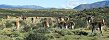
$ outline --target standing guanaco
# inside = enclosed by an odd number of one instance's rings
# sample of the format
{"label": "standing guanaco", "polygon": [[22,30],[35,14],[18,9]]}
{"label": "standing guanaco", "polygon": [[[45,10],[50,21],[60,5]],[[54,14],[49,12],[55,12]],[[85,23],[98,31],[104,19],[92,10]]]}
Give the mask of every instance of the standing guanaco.
{"label": "standing guanaco", "polygon": [[15,23],[17,31],[18,29],[19,31],[20,24],[19,19],[17,19]]}
{"label": "standing guanaco", "polygon": [[[99,30],[102,35],[102,26],[106,25],[105,24],[104,19],[101,21],[95,21],[90,23],[92,27],[92,33],[98,29],[99,29]],[[91,21],[93,21],[92,19]]]}
{"label": "standing guanaco", "polygon": [[49,20],[46,18],[45,18],[43,23],[44,27],[48,28],[50,25],[49,24]]}

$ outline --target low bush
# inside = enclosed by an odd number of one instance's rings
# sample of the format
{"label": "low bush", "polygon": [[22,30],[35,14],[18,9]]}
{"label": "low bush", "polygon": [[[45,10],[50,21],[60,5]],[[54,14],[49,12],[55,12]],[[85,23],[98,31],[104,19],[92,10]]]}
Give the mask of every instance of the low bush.
{"label": "low bush", "polygon": [[29,34],[29,36],[24,39],[26,40],[48,40],[48,39],[44,34],[38,33],[34,33],[36,34]]}
{"label": "low bush", "polygon": [[72,33],[71,31],[66,29],[61,29],[63,30],[56,32],[59,34],[63,36],[68,35],[73,35],[73,31]]}
{"label": "low bush", "polygon": [[15,24],[16,23],[12,21],[7,21],[5,24],[7,29],[8,28],[13,27]]}
{"label": "low bush", "polygon": [[78,30],[74,30],[76,31],[71,31],[76,35],[83,35],[87,36],[88,34],[89,33],[84,31]]}

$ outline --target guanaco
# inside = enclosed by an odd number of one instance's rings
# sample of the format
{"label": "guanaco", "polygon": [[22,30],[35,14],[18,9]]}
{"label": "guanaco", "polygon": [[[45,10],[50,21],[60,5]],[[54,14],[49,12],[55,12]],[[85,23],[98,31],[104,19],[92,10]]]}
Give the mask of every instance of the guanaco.
{"label": "guanaco", "polygon": [[43,23],[45,24],[43,24],[44,26],[44,27],[48,28],[49,26],[49,22],[47,18],[45,18]]}
{"label": "guanaco", "polygon": [[102,35],[102,26],[106,25],[105,24],[104,19],[101,21],[97,21],[90,23],[92,26],[92,34],[95,30],[99,29],[99,30]]}
{"label": "guanaco", "polygon": [[17,31],[19,29],[20,25],[19,19],[17,19],[15,23]]}

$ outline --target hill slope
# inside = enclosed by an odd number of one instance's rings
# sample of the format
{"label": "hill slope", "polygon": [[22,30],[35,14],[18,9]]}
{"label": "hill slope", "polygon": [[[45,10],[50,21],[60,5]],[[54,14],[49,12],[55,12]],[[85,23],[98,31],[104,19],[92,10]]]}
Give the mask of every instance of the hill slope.
{"label": "hill slope", "polygon": [[102,2],[98,2],[90,4],[82,4],[74,8],[75,9],[79,10],[90,9],[96,8],[109,6],[109,1],[100,1]]}

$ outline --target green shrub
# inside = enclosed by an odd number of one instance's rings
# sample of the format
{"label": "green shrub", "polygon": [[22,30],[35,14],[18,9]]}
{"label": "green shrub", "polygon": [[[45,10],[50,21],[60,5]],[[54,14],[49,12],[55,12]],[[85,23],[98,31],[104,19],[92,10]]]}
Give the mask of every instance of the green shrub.
{"label": "green shrub", "polygon": [[42,28],[42,27],[38,29],[35,31],[39,33],[47,34],[51,32],[48,28]]}
{"label": "green shrub", "polygon": [[16,37],[20,36],[20,32],[16,31],[12,33],[11,32],[11,37]]}
{"label": "green shrub", "polygon": [[27,26],[26,25],[23,29],[23,31],[27,32],[31,31],[31,27]]}
{"label": "green shrub", "polygon": [[5,28],[3,29],[1,34],[6,35],[10,35],[12,32],[13,31],[9,28]]}
{"label": "green shrub", "polygon": [[15,22],[9,21],[7,21],[5,25],[6,25],[6,29],[7,28],[13,27]]}
{"label": "green shrub", "polygon": [[2,30],[7,27],[3,24],[0,25],[0,30]]}
{"label": "green shrub", "polygon": [[92,33],[88,35],[90,37],[99,36],[103,35],[100,33]]}
{"label": "green shrub", "polygon": [[48,40],[48,39],[44,34],[38,33],[34,33],[36,34],[30,34],[27,38],[26,36],[25,40]]}
{"label": "green shrub", "polygon": [[0,40],[11,40],[13,39],[9,37],[4,35],[0,35]]}
{"label": "green shrub", "polygon": [[24,38],[20,37],[16,37],[15,40],[24,40]]}
{"label": "green shrub", "polygon": [[89,34],[87,32],[79,30],[75,30],[72,32],[76,35],[83,35],[87,36]]}
{"label": "green shrub", "polygon": [[49,33],[51,34],[46,34],[46,35],[49,39],[60,38],[62,36],[60,34],[56,33]]}
{"label": "green shrub", "polygon": [[74,33],[72,32],[71,31],[66,29],[63,29],[57,33],[63,36],[66,35],[72,35]]}

